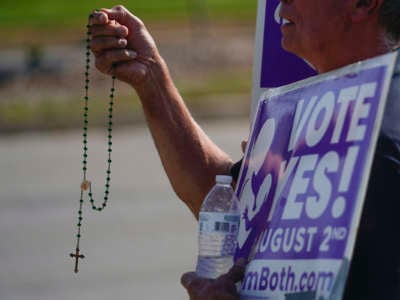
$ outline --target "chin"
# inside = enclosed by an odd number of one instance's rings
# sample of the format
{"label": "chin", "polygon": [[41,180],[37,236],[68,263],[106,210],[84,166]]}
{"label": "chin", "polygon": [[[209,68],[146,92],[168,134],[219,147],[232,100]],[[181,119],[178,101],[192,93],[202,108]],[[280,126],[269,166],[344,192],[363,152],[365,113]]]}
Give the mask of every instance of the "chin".
{"label": "chin", "polygon": [[305,59],[305,54],[302,48],[301,46],[300,48],[300,43],[296,42],[295,40],[282,37],[281,42],[281,46],[284,50],[293,54],[303,59]]}
{"label": "chin", "polygon": [[281,47],[286,51],[294,54],[297,55],[296,48],[293,41],[291,41],[282,37],[281,42]]}

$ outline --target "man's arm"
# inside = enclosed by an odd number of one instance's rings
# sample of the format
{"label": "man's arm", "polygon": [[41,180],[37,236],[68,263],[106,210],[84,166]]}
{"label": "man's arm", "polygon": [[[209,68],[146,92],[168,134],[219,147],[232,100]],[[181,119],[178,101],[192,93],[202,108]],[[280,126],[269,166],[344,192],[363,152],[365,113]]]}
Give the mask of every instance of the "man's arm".
{"label": "man's arm", "polygon": [[123,7],[118,6],[109,10],[104,8],[99,12],[94,13],[91,18],[91,30],[92,38],[91,47],[96,59],[96,67],[104,73],[111,74],[133,86],[139,96],[147,122],[165,170],[176,194],[186,203],[197,218],[204,197],[213,184],[215,174],[228,174],[232,163],[228,155],[216,146],[203,131],[192,117],[172,80],[166,64],[160,55],[152,38],[142,22]]}

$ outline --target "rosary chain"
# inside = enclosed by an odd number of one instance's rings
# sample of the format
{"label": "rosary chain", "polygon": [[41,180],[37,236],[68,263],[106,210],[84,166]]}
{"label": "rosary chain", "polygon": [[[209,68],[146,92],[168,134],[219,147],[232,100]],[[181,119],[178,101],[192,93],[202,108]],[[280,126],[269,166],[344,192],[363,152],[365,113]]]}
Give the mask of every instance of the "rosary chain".
{"label": "rosary chain", "polygon": [[[70,254],[71,257],[75,258],[75,273],[78,273],[78,262],[79,258],[83,259],[85,256],[81,254],[79,248],[81,236],[81,231],[83,216],[83,212],[84,194],[87,189],[90,202],[93,210],[101,212],[106,207],[109,199],[109,195],[111,175],[111,167],[112,139],[113,111],[115,87],[115,81],[116,77],[112,75],[112,85],[109,96],[107,138],[108,136],[108,150],[107,165],[105,186],[104,199],[103,203],[99,206],[95,206],[91,186],[91,182],[87,180],[87,170],[88,148],[87,135],[88,137],[88,114],[89,110],[88,106],[89,98],[89,85],[90,57],[91,27],[90,22],[88,21],[86,37],[86,54],[85,77],[84,111],[83,116],[84,123],[83,128],[83,159],[82,164],[83,176],[83,180],[81,184],[81,188],[79,204],[77,229],[76,240],[76,246],[75,253]],[[137,55],[136,60],[141,63],[149,67],[151,64],[155,63],[154,58],[140,55]],[[151,76],[154,76],[151,68],[149,68]],[[90,21],[91,14],[89,17],[89,21]],[[100,11],[96,9],[95,11]]]}
{"label": "rosary chain", "polygon": [[[86,37],[86,53],[85,78],[85,85],[83,123],[83,162],[82,160],[83,181],[81,185],[81,191],[80,195],[78,215],[77,232],[76,236],[77,240],[76,248],[77,254],[69,254],[73,257],[78,258],[80,240],[81,236],[81,230],[83,215],[84,191],[89,190],[88,194],[92,209],[100,212],[106,207],[109,197],[111,174],[111,165],[112,161],[111,157],[112,149],[112,135],[113,115],[113,111],[115,87],[115,76],[112,76],[112,85],[109,96],[108,116],[107,141],[108,146],[107,150],[108,154],[104,198],[103,203],[99,206],[95,206],[94,199],[91,187],[91,183],[87,180],[87,170],[88,148],[88,143],[87,139],[88,135],[88,115],[89,109],[88,105],[89,99],[89,87],[90,55],[91,27],[88,22]],[[76,264],[75,272],[78,272],[77,263]],[[82,254],[80,258],[84,257]]]}

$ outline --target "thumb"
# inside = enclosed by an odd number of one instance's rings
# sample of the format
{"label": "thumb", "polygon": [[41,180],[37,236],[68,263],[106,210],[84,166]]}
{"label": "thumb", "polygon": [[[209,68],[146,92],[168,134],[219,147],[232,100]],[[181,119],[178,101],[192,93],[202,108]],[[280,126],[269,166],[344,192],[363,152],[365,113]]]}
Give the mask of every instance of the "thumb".
{"label": "thumb", "polygon": [[245,268],[246,270],[247,260],[244,258],[239,258],[231,268],[228,272],[227,274],[223,275],[224,276],[228,279],[233,281],[234,282],[238,282],[242,280],[244,276]]}
{"label": "thumb", "polygon": [[181,277],[181,283],[187,290],[189,286],[193,281],[193,280],[198,278],[198,277],[195,272],[190,272],[183,274]]}
{"label": "thumb", "polygon": [[246,148],[248,141],[244,140],[241,142],[241,148],[243,153],[245,153],[246,149]]}
{"label": "thumb", "polygon": [[142,21],[123,6],[122,5],[118,5],[116,6],[115,6],[110,9],[106,9],[104,8],[100,10],[105,13],[106,13],[109,19],[117,21],[118,23],[123,25],[136,27],[137,26],[142,26],[144,25]]}

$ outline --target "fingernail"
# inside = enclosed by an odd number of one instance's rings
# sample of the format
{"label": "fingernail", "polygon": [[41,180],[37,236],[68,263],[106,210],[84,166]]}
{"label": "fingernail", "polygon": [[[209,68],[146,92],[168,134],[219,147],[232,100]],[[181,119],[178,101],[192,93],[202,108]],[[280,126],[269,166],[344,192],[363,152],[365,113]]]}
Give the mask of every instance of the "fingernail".
{"label": "fingernail", "polygon": [[98,9],[94,9],[90,15],[88,16],[91,18],[95,16],[96,14],[100,12]]}
{"label": "fingernail", "polygon": [[127,32],[125,28],[123,27],[119,27],[117,30],[119,35],[123,37],[127,35]]}
{"label": "fingernail", "polygon": [[100,22],[105,22],[106,20],[106,18],[104,14],[100,14],[98,18]]}
{"label": "fingernail", "polygon": [[127,44],[127,40],[125,39],[119,39],[118,41],[118,45],[122,47],[125,47]]}
{"label": "fingernail", "polygon": [[137,53],[131,50],[125,50],[125,55],[131,58],[135,58],[137,57]]}
{"label": "fingernail", "polygon": [[181,283],[184,287],[188,287],[191,282],[196,278],[197,278],[197,276],[195,272],[190,272],[183,274],[181,277]]}

